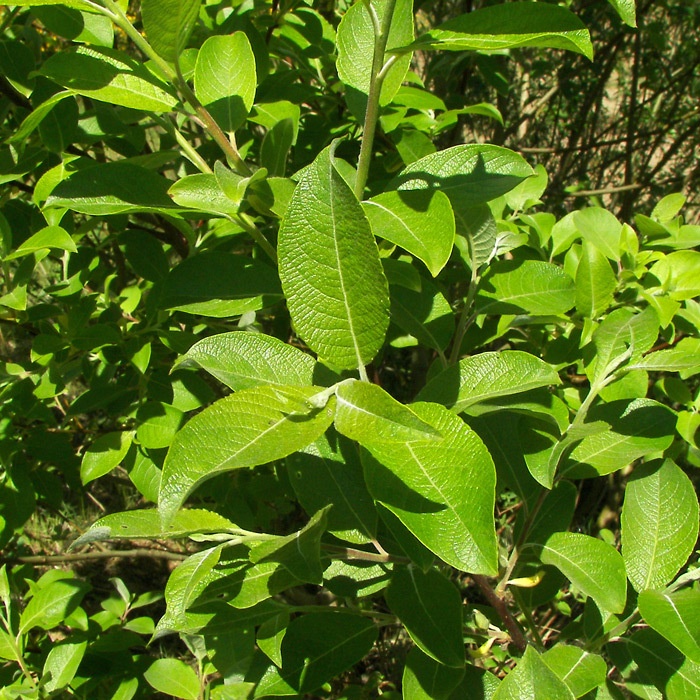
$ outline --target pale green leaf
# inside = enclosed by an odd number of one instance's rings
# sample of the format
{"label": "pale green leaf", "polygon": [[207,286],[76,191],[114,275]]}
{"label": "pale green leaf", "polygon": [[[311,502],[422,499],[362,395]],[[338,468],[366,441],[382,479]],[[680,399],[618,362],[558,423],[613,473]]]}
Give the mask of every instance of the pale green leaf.
{"label": "pale green leaf", "polygon": [[133,431],[117,431],[103,435],[93,442],[84,453],[81,465],[81,481],[85,484],[108,473],[122,462],[131,446],[134,435]]}
{"label": "pale green leaf", "polygon": [[522,351],[506,350],[499,352],[487,352],[462,359],[458,364],[445,370],[429,382],[419,394],[420,400],[436,402],[446,406],[457,412],[469,412],[469,407],[475,404],[499,397],[520,393],[539,387],[561,384],[557,371],[553,367],[533,355]]}
{"label": "pale green leaf", "polygon": [[661,591],[643,590],[638,597],[638,603],[640,614],[649,625],[693,661],[700,664],[700,589],[686,589],[671,593]]}
{"label": "pale green leaf", "polygon": [[70,578],[64,578],[50,583],[45,587],[38,590],[30,600],[21,615],[19,622],[19,633],[24,633],[35,627],[48,630],[57,626],[72,612],[76,609],[89,587],[85,582]]}
{"label": "pale green leaf", "polygon": [[77,252],[77,248],[72,238],[69,233],[59,226],[47,226],[32,235],[26,240],[12,253],[4,258],[5,262],[28,255],[41,250],[52,249],[62,250],[70,252]]}
{"label": "pale green leaf", "polygon": [[176,363],[176,367],[200,367],[235,391],[265,384],[309,386],[313,383],[313,376],[316,363],[312,356],[271,336],[259,333],[238,331],[210,336],[195,343]]}
{"label": "pale green leaf", "polygon": [[437,662],[432,658],[421,651],[419,647],[414,647],[407,656],[402,679],[402,692],[404,700],[447,700],[453,691],[463,678],[465,673],[463,668],[453,668]]}
{"label": "pale green leaf", "polygon": [[617,279],[608,260],[600,250],[588,241],[585,241],[582,250],[582,255],[577,268],[575,279],[576,286],[575,303],[577,311],[586,318],[595,319],[604,313],[612,303],[617,285]]}
{"label": "pale green leaf", "polygon": [[541,658],[547,665],[569,688],[576,698],[580,698],[590,691],[605,683],[607,671],[607,666],[605,661],[601,656],[588,652],[577,646],[559,643],[544,653]]}
{"label": "pale green leaf", "polygon": [[540,655],[532,646],[528,646],[523,656],[518,662],[515,668],[503,680],[492,697],[492,700],[574,700],[574,696],[566,684],[549,668]]}
{"label": "pale green leaf", "polygon": [[636,9],[635,0],[607,0],[616,11],[624,23],[631,27],[636,27]]}
{"label": "pale green leaf", "polygon": [[565,532],[553,534],[541,548],[541,559],[544,564],[555,566],[584,594],[590,596],[600,608],[613,613],[621,613],[625,606],[627,590],[625,566],[622,556],[612,546],[601,540],[584,534]]}
{"label": "pale green leaf", "polygon": [[63,87],[92,99],[126,107],[159,113],[171,111],[177,103],[177,99],[169,92],[168,86],[161,82],[140,62],[123,52],[112,49],[82,46],[75,49],[67,49],[53,54],[42,66],[40,73]]}
{"label": "pale green leaf", "polygon": [[260,626],[256,636],[256,643],[259,649],[274,663],[279,667],[282,665],[281,650],[281,645],[285,635],[290,619],[289,611],[282,611],[276,616],[267,621]]}
{"label": "pale green leaf", "polygon": [[684,378],[700,371],[700,339],[688,337],[682,339],[671,348],[650,353],[639,360],[625,367],[629,370],[640,369],[655,372],[667,371],[672,372],[681,372]]}
{"label": "pale green leaf", "polygon": [[64,6],[42,7],[33,7],[32,13],[39,19],[46,29],[72,41],[111,48],[114,42],[114,31],[113,24],[110,18],[104,15],[94,13],[94,8],[87,12],[78,10]]}
{"label": "pale green leaf", "polygon": [[257,84],[255,58],[249,41],[245,33],[240,31],[227,35],[210,36],[204,43],[198,53],[194,77],[195,94],[224,131],[234,131],[243,124],[253,104]]}
{"label": "pale green leaf", "polygon": [[413,640],[422,651],[439,663],[455,668],[463,668],[465,661],[464,641],[462,634],[462,600],[457,588],[435,568],[431,568],[425,573],[413,567],[399,567],[394,570],[391,581],[385,593],[385,599],[391,611],[398,616]]}
{"label": "pale green leaf", "polygon": [[611,260],[620,261],[620,254],[622,230],[622,225],[611,212],[600,207],[590,207],[573,212],[573,222],[584,241],[588,242],[596,248],[601,253]]}
{"label": "pale green leaf", "polygon": [[141,5],[142,20],[147,39],[155,51],[167,61],[173,63],[177,60],[185,47],[198,18],[201,0],[142,0]]}
{"label": "pale green leaf", "polygon": [[87,648],[87,641],[64,641],[52,646],[45,660],[42,672],[42,679],[47,678],[44,689],[50,693],[64,688],[70,684],[76,673]]}
{"label": "pale green leaf", "polygon": [[155,660],[144,673],[143,676],[147,683],[156,690],[170,696],[187,700],[198,700],[200,696],[200,683],[197,675],[193,668],[180,659],[170,658],[161,658]]}
{"label": "pale green leaf", "polygon": [[499,260],[491,265],[482,279],[476,300],[477,313],[500,314],[556,315],[565,313],[573,307],[575,302],[575,281],[558,266],[547,262],[532,260]]}
{"label": "pale green leaf", "polygon": [[314,388],[278,387],[267,385],[240,391],[217,402],[190,420],[176,436],[164,464],[159,496],[159,510],[165,523],[171,522],[177,510],[191,491],[203,481],[225,471],[268,463],[286,456],[306,446],[317,439],[329,426],[333,419],[334,402],[330,402],[322,409],[310,408],[306,401],[318,391]]}
{"label": "pale green leaf", "polygon": [[88,11],[94,11],[94,8],[89,4],[80,0],[19,0],[13,3],[14,6],[22,7],[31,6],[58,5]]}
{"label": "pale green leaf", "polygon": [[375,235],[399,246],[425,263],[432,275],[437,276],[449,259],[453,247],[455,231],[454,216],[449,200],[445,194],[439,191],[419,190],[403,192],[386,192],[376,196],[362,204],[363,208]]}
{"label": "pale green leaf", "polygon": [[592,59],[593,49],[587,29],[578,17],[563,7],[536,2],[514,2],[483,8],[451,19],[419,37],[411,48],[420,49],[490,51],[518,48],[527,46],[570,50]]}
{"label": "pale green leaf", "polygon": [[169,195],[176,204],[185,208],[222,216],[229,216],[237,213],[241,204],[233,202],[223,191],[214,174],[210,173],[197,173],[181,178],[173,184],[168,191]]}
{"label": "pale green leaf", "polygon": [[627,484],[621,518],[622,553],[627,567],[627,574],[635,590],[657,589],[666,585],[678,572],[692,552],[698,536],[698,500],[692,483],[679,467],[669,459],[662,462],[654,461],[636,468]]}
{"label": "pale green leaf", "polygon": [[373,456],[363,455],[367,484],[371,494],[397,517],[420,542],[450,565],[463,571],[495,575],[497,570],[497,550],[493,519],[495,492],[495,470],[491,457],[480,439],[458,416],[437,404],[418,403],[410,406],[420,419],[431,425],[442,437],[401,442],[365,441],[364,445]]}
{"label": "pale green leaf", "polygon": [[371,361],[382,345],[389,320],[389,295],[376,244],[363,210],[350,188],[335,168],[332,148],[326,148],[305,171],[295,190],[280,229],[278,242],[279,272],[292,320],[297,332],[318,355],[342,370],[362,367]]}

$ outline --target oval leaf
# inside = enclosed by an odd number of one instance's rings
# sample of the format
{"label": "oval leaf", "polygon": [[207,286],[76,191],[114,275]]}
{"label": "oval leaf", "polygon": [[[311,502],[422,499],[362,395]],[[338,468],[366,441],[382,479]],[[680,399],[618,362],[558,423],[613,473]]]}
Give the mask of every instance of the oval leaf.
{"label": "oval leaf", "polygon": [[491,700],[574,700],[574,695],[563,681],[548,667],[539,654],[532,646],[528,646],[525,653],[516,666],[501,683],[493,695]]}
{"label": "oval leaf", "polygon": [[201,0],[142,0],[141,5],[142,22],[148,41],[156,52],[167,61],[174,63],[184,48],[198,18]]}
{"label": "oval leaf", "polygon": [[162,658],[154,661],[144,673],[144,678],[150,686],[161,693],[186,700],[197,700],[200,696],[200,682],[194,670],[183,661],[172,658]]}

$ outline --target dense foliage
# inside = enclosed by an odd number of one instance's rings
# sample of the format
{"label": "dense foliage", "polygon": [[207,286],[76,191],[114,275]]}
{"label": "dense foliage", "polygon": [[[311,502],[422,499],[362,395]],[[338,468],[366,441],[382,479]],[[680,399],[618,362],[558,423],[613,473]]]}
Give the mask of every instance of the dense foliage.
{"label": "dense foliage", "polygon": [[[0,54],[2,124],[0,224],[0,548],[0,697],[176,698],[542,698],[700,698],[697,470],[700,466],[700,229],[682,213],[700,172],[685,144],[697,139],[697,6],[684,0],[635,8],[633,0],[592,3],[578,12],[550,2],[466,3],[361,0],[355,3],[146,1],[135,7],[111,0],[31,0],[3,9]],[[675,37],[688,48],[687,65],[663,50]]]}

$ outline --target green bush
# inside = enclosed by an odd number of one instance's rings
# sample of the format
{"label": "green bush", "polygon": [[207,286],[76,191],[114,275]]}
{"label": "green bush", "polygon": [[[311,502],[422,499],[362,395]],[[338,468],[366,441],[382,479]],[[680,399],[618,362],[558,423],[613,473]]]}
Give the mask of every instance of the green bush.
{"label": "green bush", "polygon": [[[1,315],[5,360],[0,377],[0,542],[6,554],[1,570],[0,697],[133,698],[160,693],[179,698],[362,697],[449,698],[700,698],[697,477],[700,415],[700,227],[683,223],[684,196],[671,193],[628,225],[600,205],[581,207],[558,218],[540,206],[548,180],[545,168],[502,146],[459,142],[468,121],[503,119],[492,103],[468,104],[450,81],[443,97],[426,89],[420,73],[429,56],[528,57],[567,50],[584,62],[594,57],[589,32],[575,14],[557,4],[521,2],[484,6],[415,34],[414,6],[406,0],[365,0],[339,8],[288,2],[203,3],[199,0],[147,0],[132,14],[114,0],[33,3],[5,8],[0,59],[3,114],[2,181],[10,185],[0,203]],[[632,0],[610,0],[625,24],[636,25]],[[68,538],[72,551],[41,551],[37,543]],[[116,574],[95,564],[116,559],[135,562]],[[143,561],[180,562],[148,573]]]}

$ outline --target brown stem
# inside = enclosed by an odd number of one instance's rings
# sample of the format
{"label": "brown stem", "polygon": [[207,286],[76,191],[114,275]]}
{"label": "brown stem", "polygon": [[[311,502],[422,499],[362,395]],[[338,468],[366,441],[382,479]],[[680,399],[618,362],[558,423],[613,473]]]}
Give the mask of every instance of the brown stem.
{"label": "brown stem", "polygon": [[81,553],[54,555],[14,556],[2,557],[1,562],[6,563],[15,563],[39,565],[50,565],[71,562],[115,558],[128,558],[145,557],[181,561],[187,558],[187,555],[158,549],[139,548],[141,549],[93,551]]}
{"label": "brown stem", "polygon": [[524,652],[528,644],[523,632],[519,624],[508,609],[505,600],[496,594],[485,576],[476,574],[472,574],[472,578],[478,586],[488,601],[495,610],[503,622],[515,646],[519,651]]}

